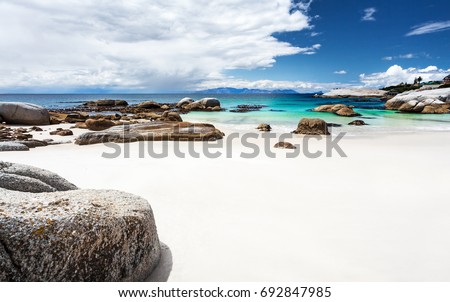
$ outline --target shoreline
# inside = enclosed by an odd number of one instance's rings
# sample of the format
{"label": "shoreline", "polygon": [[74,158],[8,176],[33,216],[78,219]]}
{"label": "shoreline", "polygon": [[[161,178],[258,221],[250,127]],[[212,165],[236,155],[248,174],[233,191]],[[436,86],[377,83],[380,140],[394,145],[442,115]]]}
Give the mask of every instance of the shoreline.
{"label": "shoreline", "polygon": [[[2,152],[2,160],[32,165],[55,172],[82,188],[113,189],[132,193],[148,200],[154,211],[160,239],[169,246],[173,256],[173,268],[168,281],[450,281],[450,264],[445,253],[450,247],[450,241],[442,230],[450,229],[446,184],[450,162],[447,155],[450,148],[450,133],[437,133],[373,138],[345,139],[342,146],[349,158],[338,157],[310,159],[303,157],[285,159],[286,150],[274,150],[280,156],[275,159],[259,156],[253,159],[231,158],[178,158],[170,154],[163,159],[133,157],[127,158],[107,159],[100,157],[105,148],[101,145],[79,146],[66,144],[34,149],[33,153],[15,152]],[[132,143],[131,154],[138,154],[138,144]],[[433,187],[433,200],[428,199],[427,191]],[[237,153],[243,148],[235,142]],[[312,147],[321,147],[317,141]],[[427,164],[415,164],[424,160]]]}

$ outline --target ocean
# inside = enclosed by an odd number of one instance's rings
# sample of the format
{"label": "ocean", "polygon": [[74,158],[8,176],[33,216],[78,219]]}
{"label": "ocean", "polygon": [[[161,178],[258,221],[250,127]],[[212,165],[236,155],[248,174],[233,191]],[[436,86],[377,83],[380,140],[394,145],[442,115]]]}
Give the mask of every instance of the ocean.
{"label": "ocean", "polygon": [[[207,122],[215,124],[224,124],[242,130],[256,127],[259,123],[269,123],[275,130],[286,131],[291,131],[295,129],[297,124],[301,118],[321,118],[330,123],[343,124],[340,130],[352,134],[386,133],[428,131],[450,131],[450,115],[427,115],[398,113],[394,111],[384,110],[383,102],[378,99],[328,99],[314,98],[312,94],[255,94],[251,95],[241,94],[232,95],[226,94],[215,95],[195,94],[0,94],[0,102],[25,102],[37,104],[49,109],[73,108],[89,101],[104,99],[115,99],[126,100],[131,104],[135,104],[148,100],[152,100],[162,103],[175,103],[186,96],[197,100],[206,97],[214,97],[220,100],[223,108],[228,111],[216,112],[193,112],[183,116],[184,120],[196,122]],[[312,112],[311,109],[324,104],[336,104],[341,103],[354,106],[354,110],[363,116],[355,118],[340,117],[330,113],[324,113]],[[264,106],[260,111],[241,113],[233,113],[228,110],[244,105],[260,105]],[[359,127],[346,125],[354,119],[361,119],[370,125]]]}

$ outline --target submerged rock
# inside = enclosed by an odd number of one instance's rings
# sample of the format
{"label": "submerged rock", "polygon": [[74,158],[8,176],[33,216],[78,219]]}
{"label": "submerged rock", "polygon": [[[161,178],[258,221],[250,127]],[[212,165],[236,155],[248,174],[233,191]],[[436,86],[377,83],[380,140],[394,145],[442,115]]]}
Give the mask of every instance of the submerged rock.
{"label": "submerged rock", "polygon": [[265,107],[266,106],[260,105],[240,105],[236,106],[236,109],[231,109],[230,112],[239,113],[244,113],[249,112],[258,111]]}
{"label": "submerged rock", "polygon": [[361,126],[368,125],[362,120],[355,120],[351,122],[347,125]]}
{"label": "submerged rock", "polygon": [[112,127],[108,131],[90,132],[80,135],[74,142],[79,145],[84,145],[111,142],[120,143],[143,141],[166,141],[170,140],[193,141],[206,141],[222,139],[224,135],[220,130],[216,129],[213,125],[200,123],[176,122],[171,122],[156,121],[140,124],[125,125]]}
{"label": "submerged rock", "polygon": [[316,119],[304,118],[300,120],[300,121],[297,128],[293,133],[297,134],[312,135],[330,135],[327,124],[324,120],[320,119]]}
{"label": "submerged rock", "polygon": [[35,125],[50,125],[50,116],[48,111],[44,108],[40,106],[28,103],[8,102],[0,102],[0,116],[3,121],[8,124]]}

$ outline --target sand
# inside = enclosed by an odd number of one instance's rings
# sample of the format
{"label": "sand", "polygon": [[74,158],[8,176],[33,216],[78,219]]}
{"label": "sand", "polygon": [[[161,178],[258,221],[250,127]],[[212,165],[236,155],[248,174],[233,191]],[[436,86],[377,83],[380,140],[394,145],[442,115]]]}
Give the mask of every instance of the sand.
{"label": "sand", "polygon": [[[250,159],[221,157],[216,159],[186,157],[182,159],[175,157],[172,151],[166,159],[138,158],[138,144],[130,144],[130,158],[105,159],[100,154],[113,150],[102,145],[80,146],[65,144],[34,149],[28,152],[5,152],[0,154],[1,160],[28,164],[56,172],[81,188],[116,189],[140,195],[149,201],[153,208],[160,238],[170,249],[173,265],[168,281],[450,281],[450,261],[448,255],[450,248],[450,204],[448,183],[450,174],[450,132],[436,133],[421,133],[373,137],[346,137],[340,145],[348,157],[335,156],[312,159],[301,156],[291,159],[284,158],[287,150],[276,150],[277,158],[273,159],[263,155]],[[247,150],[238,142],[234,142],[234,154]],[[323,141],[312,143],[312,148],[323,148]],[[302,138],[298,136],[290,142],[298,143]],[[221,129],[229,136],[232,129]],[[264,142],[260,139],[255,139],[259,146]],[[154,143],[161,147],[163,143]]]}

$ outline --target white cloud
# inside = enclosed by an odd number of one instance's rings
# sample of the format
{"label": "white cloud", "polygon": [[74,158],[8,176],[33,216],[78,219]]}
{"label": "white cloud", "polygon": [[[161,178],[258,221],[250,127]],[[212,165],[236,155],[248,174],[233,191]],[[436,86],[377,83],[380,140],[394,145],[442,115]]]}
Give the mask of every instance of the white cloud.
{"label": "white cloud", "polygon": [[418,71],[423,73],[424,71],[425,73],[427,72],[438,71],[438,70],[437,66],[429,66],[423,69],[421,69]]}
{"label": "white cloud", "polygon": [[364,10],[364,14],[361,19],[363,21],[374,21],[376,20],[374,16],[374,15],[377,11],[377,9],[373,7],[369,7],[371,8],[367,8]]}
{"label": "white cloud", "polygon": [[343,75],[347,74],[347,71],[343,70],[338,70],[340,71],[335,71],[334,74]]}
{"label": "white cloud", "polygon": [[134,0],[99,1],[91,0],[26,0],[0,1],[0,59],[0,89],[4,91],[13,88],[31,88],[35,87],[69,89],[103,88],[107,89],[154,90],[190,89],[206,79],[215,78],[227,69],[249,69],[273,66],[276,56],[299,54],[314,54],[320,48],[320,44],[307,47],[296,47],[272,37],[273,33],[303,30],[310,27],[307,11],[311,1],[292,4],[291,0],[229,0],[225,1],[193,0],[156,1]]}
{"label": "white cloud", "polygon": [[411,28],[412,30],[405,35],[407,36],[421,35],[426,34],[433,33],[450,29],[450,19],[449,21],[435,22],[431,22],[415,26]]}
{"label": "white cloud", "polygon": [[413,83],[415,78],[421,76],[424,82],[430,81],[441,80],[450,72],[450,70],[439,69],[438,67],[434,66],[429,66],[423,69],[411,68],[404,69],[398,65],[392,65],[387,71],[378,73],[368,74],[369,75],[363,74],[360,75],[360,80],[364,85],[372,87],[380,87],[385,86],[396,85],[402,82]]}
{"label": "white cloud", "polygon": [[321,48],[321,44],[314,44],[313,46],[305,48],[299,48],[299,53],[306,54],[306,55],[310,55],[314,54]]}
{"label": "white cloud", "polygon": [[311,32],[310,35],[312,37],[314,37],[323,34],[320,32]]}
{"label": "white cloud", "polygon": [[416,54],[408,53],[406,54],[394,56],[387,56],[382,58],[382,60],[389,61],[391,61],[395,59],[410,59],[417,58]]}
{"label": "white cloud", "polygon": [[415,55],[411,53],[408,54],[400,55],[399,58],[404,59],[411,59],[415,58]]}

